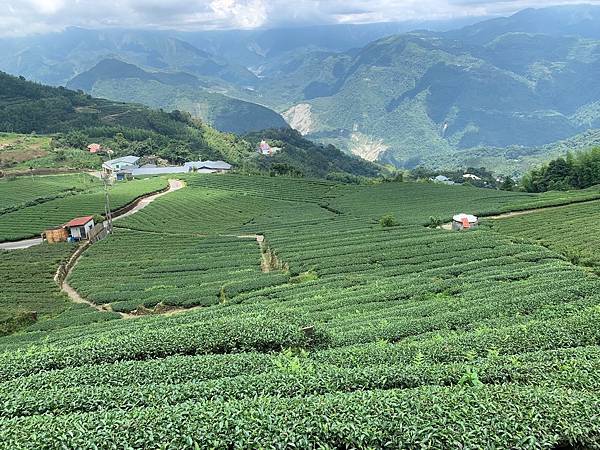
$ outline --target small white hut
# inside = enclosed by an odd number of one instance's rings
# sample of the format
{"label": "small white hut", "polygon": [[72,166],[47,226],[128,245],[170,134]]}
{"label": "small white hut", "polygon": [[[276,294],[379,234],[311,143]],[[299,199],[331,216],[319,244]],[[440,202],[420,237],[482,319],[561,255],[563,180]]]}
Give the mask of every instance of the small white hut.
{"label": "small white hut", "polygon": [[455,231],[461,231],[471,229],[477,227],[479,223],[477,217],[469,214],[462,213],[453,216],[452,229]]}

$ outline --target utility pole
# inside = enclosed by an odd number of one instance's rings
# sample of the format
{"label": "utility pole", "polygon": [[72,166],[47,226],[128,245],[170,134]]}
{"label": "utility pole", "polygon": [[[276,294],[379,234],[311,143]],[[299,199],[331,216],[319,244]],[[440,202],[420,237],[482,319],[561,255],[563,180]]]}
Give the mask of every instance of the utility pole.
{"label": "utility pole", "polygon": [[104,183],[105,195],[104,209],[105,213],[105,217],[108,224],[108,233],[112,233],[113,229],[112,216],[110,204],[109,191],[109,184],[110,178],[109,174],[105,173],[102,176],[102,178]]}

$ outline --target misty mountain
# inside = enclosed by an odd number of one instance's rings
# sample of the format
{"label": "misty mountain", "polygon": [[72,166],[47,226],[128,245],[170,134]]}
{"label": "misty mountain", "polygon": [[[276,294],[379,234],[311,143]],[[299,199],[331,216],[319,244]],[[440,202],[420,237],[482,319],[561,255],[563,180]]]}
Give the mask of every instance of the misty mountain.
{"label": "misty mountain", "polygon": [[78,75],[66,84],[69,89],[82,90],[97,97],[133,103],[140,103],[144,105],[169,111],[177,110],[186,111],[208,123],[220,131],[242,134],[272,128],[287,128],[287,123],[279,114],[263,106],[229,97],[223,94],[211,92],[205,89],[207,84],[195,76],[184,72],[150,72],[128,63],[115,59],[107,59],[101,61],[91,69]]}
{"label": "misty mountain", "polygon": [[[574,35],[579,28],[586,37],[593,32],[590,20],[600,26],[600,7],[574,6],[525,11],[507,19],[491,20],[450,33],[416,32],[383,38],[360,49],[340,53],[319,51],[300,53],[272,62],[257,92],[266,104],[282,110],[288,108],[284,115],[292,125],[310,137],[339,145],[360,156],[408,167],[423,163],[436,165],[460,164],[456,152],[472,148],[520,146],[539,147],[600,126],[600,40]],[[553,30],[548,33],[538,33],[544,29]]]}
{"label": "misty mountain", "polygon": [[0,40],[0,70],[10,73],[53,85],[64,85],[73,77],[91,68],[103,59],[116,58],[148,70],[163,70],[187,72],[218,86],[225,86],[229,84],[252,85],[258,79],[248,69],[195,47],[189,43],[171,36],[167,32],[155,31],[110,29],[93,30],[71,27],[62,32],[17,38],[5,38]]}
{"label": "misty mountain", "polygon": [[[410,168],[418,164],[459,165],[470,159],[468,152],[502,154],[498,149],[523,149],[542,148],[600,126],[600,6],[578,5],[525,10],[511,16],[458,25],[458,23],[338,25],[284,29],[211,31],[200,32],[72,29],[44,36],[0,40],[0,69],[52,84],[65,84],[102,97],[142,103],[157,108],[186,110],[224,130],[243,132],[273,121],[281,123],[278,115],[255,104],[259,104],[283,114],[289,124],[312,139],[333,144],[362,157]],[[106,60],[116,60],[133,65],[115,70],[96,65]]]}
{"label": "misty mountain", "polygon": [[362,47],[371,42],[386,36],[417,30],[446,31],[472,24],[478,21],[477,17],[457,18],[459,19],[419,21],[391,22],[364,24],[338,24],[253,30],[232,30],[176,33],[175,36],[198,47],[214,54],[225,55],[230,60],[239,62],[260,72],[264,64],[288,54],[310,50],[315,51],[342,52]]}

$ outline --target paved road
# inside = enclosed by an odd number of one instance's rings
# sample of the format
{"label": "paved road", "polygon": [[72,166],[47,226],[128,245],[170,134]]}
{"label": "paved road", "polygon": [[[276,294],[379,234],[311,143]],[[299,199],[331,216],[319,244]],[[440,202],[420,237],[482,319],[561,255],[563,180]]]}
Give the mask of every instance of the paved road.
{"label": "paved road", "polygon": [[35,239],[30,239],[13,242],[8,242],[0,243],[0,250],[15,250],[28,248],[42,243],[42,238],[33,238]]}

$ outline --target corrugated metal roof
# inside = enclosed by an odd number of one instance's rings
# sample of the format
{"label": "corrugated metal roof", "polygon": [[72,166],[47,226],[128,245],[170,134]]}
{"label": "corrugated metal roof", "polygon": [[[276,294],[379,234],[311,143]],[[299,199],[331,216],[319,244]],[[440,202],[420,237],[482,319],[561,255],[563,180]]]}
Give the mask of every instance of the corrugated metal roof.
{"label": "corrugated metal roof", "polygon": [[120,164],[123,163],[133,165],[137,163],[137,162],[140,158],[135,156],[129,155],[130,156],[126,156],[110,160],[102,164],[105,166],[111,168],[116,164]]}
{"label": "corrugated metal roof", "polygon": [[187,173],[191,170],[189,167],[181,166],[174,166],[170,167],[138,168],[127,168],[118,172],[121,173],[128,173],[134,176],[155,175],[169,174],[178,173]]}
{"label": "corrugated metal roof", "polygon": [[464,219],[468,220],[469,223],[476,223],[478,222],[478,218],[476,216],[468,214],[462,213],[453,216],[453,221],[458,222],[463,222]]}
{"label": "corrugated metal roof", "polygon": [[85,216],[83,217],[75,218],[70,221],[63,226],[67,227],[72,227],[83,226],[89,222],[93,220],[93,216]]}
{"label": "corrugated metal roof", "polygon": [[220,161],[206,161],[202,162],[202,164],[199,168],[205,168],[219,170],[229,170],[233,167],[231,165],[223,161],[218,160]]}

